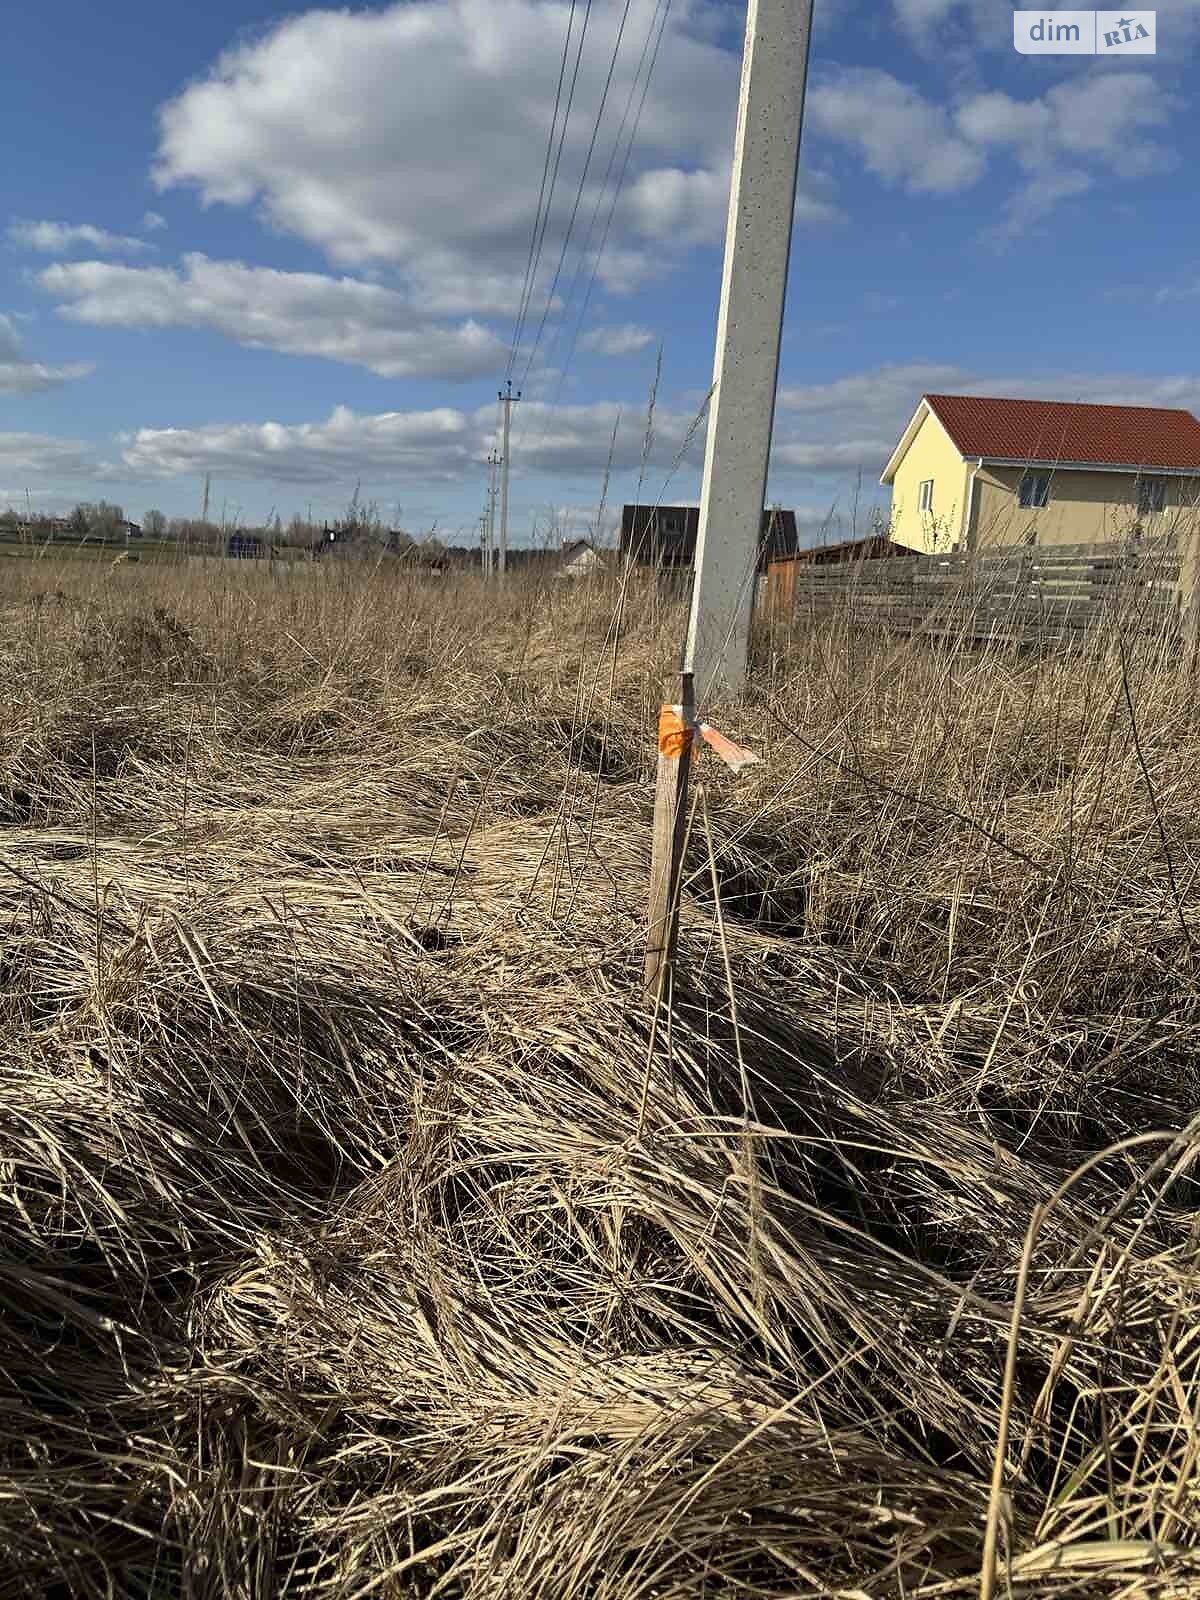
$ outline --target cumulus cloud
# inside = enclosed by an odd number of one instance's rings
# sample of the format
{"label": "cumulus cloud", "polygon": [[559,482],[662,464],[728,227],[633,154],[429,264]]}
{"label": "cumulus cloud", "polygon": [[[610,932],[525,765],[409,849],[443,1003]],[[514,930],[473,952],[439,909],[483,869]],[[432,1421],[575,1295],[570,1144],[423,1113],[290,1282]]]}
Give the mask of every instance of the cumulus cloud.
{"label": "cumulus cloud", "polygon": [[632,323],[627,323],[619,326],[598,326],[587,331],[580,340],[580,349],[611,357],[622,357],[638,353],[652,344],[655,336],[651,331]]}
{"label": "cumulus cloud", "polygon": [[[344,265],[387,264],[400,268],[420,298],[454,281],[458,306],[478,312],[495,276],[520,285],[537,211],[543,152],[553,121],[561,55],[570,9],[562,0],[408,0],[378,10],[309,12],[286,19],[263,36],[227,51],[209,72],[163,107],[155,178],[160,188],[194,186],[204,203],[257,207],[273,226],[304,238]],[[703,6],[676,5],[657,59],[653,89],[644,102],[609,243],[622,268],[605,286],[639,282],[661,266],[664,250],[721,238],[737,90],[737,58],[701,26]],[[604,86],[625,7],[622,0],[594,0],[553,191],[542,255],[555,263],[578,192],[575,242],[585,258],[597,247],[640,102],[637,73],[661,10],[652,0],[632,0],[607,94]],[[605,110],[591,161],[587,155],[602,102]],[[813,204],[819,214],[829,201],[818,191]]]}
{"label": "cumulus cloud", "polygon": [[0,483],[6,479],[23,484],[30,479],[73,479],[95,475],[98,465],[89,447],[84,442],[35,433],[13,432],[0,432]]}
{"label": "cumulus cloud", "polygon": [[136,255],[154,248],[144,240],[131,236],[116,234],[91,224],[74,224],[45,220],[16,220],[7,229],[9,241],[17,247],[47,255],[65,255],[82,248],[104,255]]}
{"label": "cumulus cloud", "polygon": [[265,479],[282,484],[307,485],[349,481],[359,477],[447,481],[456,477],[477,455],[476,439],[466,414],[453,408],[363,415],[339,405],[325,422],[284,425],[275,422],[215,424],[194,428],[143,428],[123,441],[122,459],[130,472],[147,477],[169,477],[209,470],[238,479]]}
{"label": "cumulus cloud", "polygon": [[1053,85],[1042,96],[1023,101],[995,90],[966,99],[957,107],[956,122],[961,133],[982,149],[1008,151],[1029,177],[1010,197],[992,237],[1002,240],[1014,237],[1051,212],[1063,200],[1088,192],[1097,182],[1096,172],[1140,177],[1172,167],[1176,156],[1151,134],[1167,123],[1179,103],[1150,72],[1122,71],[1117,93],[1112,75],[1101,71]]}
{"label": "cumulus cloud", "polygon": [[[952,108],[938,104],[883,70],[852,68],[830,74],[812,90],[809,123],[817,132],[856,151],[869,171],[886,184],[913,193],[953,194],[975,186],[997,156],[1010,156],[1027,176],[1005,199],[999,224],[987,235],[998,241],[1012,239],[1046,216],[1064,200],[1088,191],[1104,176],[1142,176],[1171,167],[1175,155],[1152,134],[1167,124],[1179,103],[1150,72],[1122,71],[1118,91],[1112,74],[1098,69],[1050,86],[1042,95],[1022,100],[999,90],[960,96]],[[954,11],[931,0],[911,0],[903,14],[909,22]]]}
{"label": "cumulus cloud", "polygon": [[[475,482],[480,462],[497,441],[495,404],[468,410],[453,408],[372,414],[338,406],[325,421],[305,423],[218,423],[196,428],[144,428],[122,440],[123,472],[141,478],[199,477],[207,470],[222,478],[325,489],[362,482],[375,488]],[[794,498],[810,483],[813,493],[836,493],[860,470],[870,479],[881,471],[922,392],[970,393],[1200,408],[1200,377],[1058,371],[1035,376],[980,372],[953,364],[924,362],[884,365],[823,383],[781,389],[771,481]],[[545,479],[599,484],[607,469],[630,487],[641,469],[645,422],[641,405],[603,400],[561,408],[525,400],[518,409],[512,444],[514,480]],[[645,492],[675,500],[696,495],[706,433],[693,411],[677,404],[658,406]]]}
{"label": "cumulus cloud", "polygon": [[[121,441],[124,466],[138,476],[167,477],[212,471],[225,477],[310,485],[365,481],[373,483],[454,482],[479,473],[479,464],[495,440],[495,404],[468,411],[445,407],[427,411],[360,413],[339,405],[325,421],[287,425],[274,422],[217,424],[194,428],[143,428]],[[638,409],[603,400],[587,405],[555,407],[527,400],[521,406],[513,444],[514,475],[603,475],[611,451],[614,472],[637,469],[641,458],[645,422]],[[693,418],[662,407],[656,414],[654,464],[667,470],[684,445]],[[703,447],[702,430],[692,444],[693,465]]]}
{"label": "cumulus cloud", "polygon": [[1151,72],[1124,71],[1117,80],[1101,72],[1057,85],[1048,90],[1043,100],[1052,115],[1053,146],[1080,158],[1094,157],[1124,176],[1139,176],[1174,165],[1175,155],[1147,135],[1145,130],[1163,127],[1181,103]]}
{"label": "cumulus cloud", "polygon": [[[84,442],[32,434],[0,434],[0,483],[60,484],[86,478],[96,484],[195,481],[209,471],[223,483],[258,484],[274,499],[292,489],[333,504],[360,480],[368,496],[391,500],[399,489],[438,510],[430,496],[452,495],[456,486],[480,483],[480,463],[497,440],[495,404],[365,414],[339,405],[323,420],[299,423],[223,421],[195,427],[146,426],[117,439],[118,459],[98,459]],[[880,472],[923,391],[969,393],[1200,408],[1200,374],[1149,376],[1128,373],[1055,371],[1032,376],[972,369],[950,363],[916,362],[879,366],[824,383],[782,388],[768,494],[800,509],[811,524],[822,504],[848,504],[855,473],[864,474],[868,504],[874,478]],[[642,465],[644,407],[608,399],[560,408],[526,400],[518,408],[512,446],[516,493],[537,496],[539,483],[571,505],[597,490],[611,466],[611,501],[632,497]],[[706,433],[694,410],[677,402],[659,405],[643,495],[675,502],[695,501]]]}
{"label": "cumulus cloud", "polygon": [[89,375],[93,369],[88,363],[77,363],[60,366],[52,366],[29,360],[12,318],[0,312],[0,392],[15,393],[42,392]]}
{"label": "cumulus cloud", "polygon": [[979,180],[987,166],[984,154],[955,128],[946,110],[890,74],[879,69],[851,68],[832,73],[814,86],[809,97],[808,121],[813,130],[854,149],[875,177],[913,193],[952,193],[968,188]]}
{"label": "cumulus cloud", "polygon": [[446,324],[418,314],[407,297],[394,290],[351,278],[281,271],[189,253],[178,268],[126,266],[96,261],[54,264],[39,274],[39,284],[57,300],[60,313],[75,321],[108,326],[209,328],[247,346],[356,364],[385,377],[432,376],[449,379],[474,378],[502,366],[504,347],[494,333],[472,319]]}

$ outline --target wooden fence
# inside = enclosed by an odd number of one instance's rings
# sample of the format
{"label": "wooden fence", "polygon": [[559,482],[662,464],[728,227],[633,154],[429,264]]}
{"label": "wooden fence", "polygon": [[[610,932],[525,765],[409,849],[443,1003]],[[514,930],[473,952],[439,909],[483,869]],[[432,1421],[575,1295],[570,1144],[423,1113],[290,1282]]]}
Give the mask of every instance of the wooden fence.
{"label": "wooden fence", "polygon": [[969,641],[992,638],[1019,643],[1078,637],[1087,630],[1116,625],[1157,636],[1176,633],[1180,623],[1180,564],[1172,536],[1154,542],[1003,548],[966,555],[909,555],[838,564],[815,564],[798,559],[771,563],[760,599],[760,612],[769,620],[782,623],[839,616],[853,624],[902,633],[955,634]]}

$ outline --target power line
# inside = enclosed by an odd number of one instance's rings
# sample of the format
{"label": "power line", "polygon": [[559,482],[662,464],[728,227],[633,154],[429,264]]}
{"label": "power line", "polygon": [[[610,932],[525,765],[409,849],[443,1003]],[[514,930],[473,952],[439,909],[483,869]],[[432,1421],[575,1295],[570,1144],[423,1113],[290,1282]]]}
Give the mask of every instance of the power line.
{"label": "power line", "polygon": [[[532,296],[547,230],[578,79],[583,49],[591,16],[592,0],[586,0],[584,17],[579,36],[567,102],[559,132],[549,187],[541,217],[541,223],[529,275],[525,304],[519,320],[507,376],[511,375]],[[576,0],[572,0],[571,16],[573,20]],[[570,32],[566,43],[569,49]]]}
{"label": "power line", "polygon": [[[544,410],[551,410],[559,404],[594,290],[640,126],[650,86],[674,0],[657,0],[644,40],[638,63],[610,155],[604,182],[600,189],[567,303],[573,299],[575,291],[618,153],[631,108],[641,80],[641,95],[609,207],[599,247],[594,257],[583,304],[576,321],[566,359],[561,367],[553,398]],[[549,430],[549,418],[545,415],[537,446],[544,442]],[[642,76],[652,39],[654,43],[644,80]],[[552,347],[554,351],[561,336],[561,325]]]}
{"label": "power line", "polygon": [[505,376],[510,376],[514,364],[528,304],[534,265],[534,257],[554,142],[563,85],[569,53],[577,0],[572,0],[556,90],[554,110],[548,138],[537,207],[531,237],[521,297]]}
{"label": "power line", "polygon": [[[632,130],[607,216],[599,248],[594,256],[587,288],[568,351],[560,373],[559,387],[552,403],[556,403],[575,351],[595,286],[617,206],[623,189],[630,158],[636,139],[651,80],[673,0],[665,0],[665,9]],[[608,168],[595,205],[567,303],[573,300],[579,277],[587,260],[588,252],[636,92],[664,0],[657,0],[619,127],[609,158]],[[556,348],[561,329],[552,348]]]}
{"label": "power line", "polygon": [[526,384],[539,347],[569,246],[608,99],[632,1],[626,0],[618,29],[588,148],[556,268],[546,299],[534,344],[528,358],[522,383]]}

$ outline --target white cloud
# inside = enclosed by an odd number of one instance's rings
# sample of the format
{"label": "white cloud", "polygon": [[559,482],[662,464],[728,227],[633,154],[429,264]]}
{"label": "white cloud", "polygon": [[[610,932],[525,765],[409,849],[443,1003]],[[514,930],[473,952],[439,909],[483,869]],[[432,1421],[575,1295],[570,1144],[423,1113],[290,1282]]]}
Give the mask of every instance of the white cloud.
{"label": "white cloud", "polygon": [[32,361],[27,358],[13,319],[0,312],[0,392],[13,393],[42,392],[89,375],[93,369],[88,363],[77,363],[55,367]]}
{"label": "white cloud", "polygon": [[29,479],[71,479],[90,476],[96,472],[97,464],[89,446],[80,441],[32,433],[0,432],[0,482],[7,478],[20,484]]}
{"label": "white cloud", "polygon": [[1005,204],[1001,221],[984,232],[984,238],[1002,245],[1020,236],[1046,217],[1062,202],[1089,192],[1094,186],[1094,178],[1078,168],[1063,167],[1049,172],[1044,176],[1032,179],[1013,194]]}
{"label": "white cloud", "polygon": [[[569,9],[564,0],[409,0],[377,10],[313,11],[289,18],[255,41],[228,50],[208,73],[163,107],[155,178],[160,187],[195,186],[205,204],[256,206],[272,226],[305,238],[339,263],[392,265],[422,302],[454,284],[452,310],[483,311],[497,300],[496,280],[519,293],[537,208],[543,156],[552,120]],[[737,57],[710,37],[696,3],[675,7],[659,54],[652,89],[645,102],[601,274],[614,293],[662,269],[665,254],[722,237],[737,88]],[[574,242],[585,255],[596,247],[640,98],[634,82],[645,42],[662,9],[653,0],[632,0],[591,164],[586,159],[624,6],[623,0],[594,0],[546,230],[542,265],[552,274],[581,182]],[[829,211],[828,197],[806,183],[801,216],[815,220]],[[610,160],[623,122],[621,153]]]}
{"label": "white cloud", "polygon": [[[816,85],[810,97],[810,125],[818,132],[856,151],[869,171],[886,184],[913,193],[953,194],[978,184],[995,156],[1009,154],[1027,177],[1000,202],[1001,219],[984,237],[1006,241],[1027,230],[1064,200],[1088,191],[1104,176],[1142,176],[1170,168],[1176,157],[1151,135],[1166,124],[1179,104],[1152,73],[1091,71],[1050,86],[1042,95],[1023,100],[996,90],[961,97],[951,111],[880,69],[843,69]],[[954,7],[913,0],[903,9],[906,21],[950,14]]]}
{"label": "white cloud", "polygon": [[17,220],[7,230],[9,241],[18,247],[49,255],[64,255],[82,247],[101,254],[139,254],[154,248],[145,241],[131,236],[115,234],[92,224],[73,224],[44,220]]}
{"label": "white cloud", "polygon": [[1117,79],[1105,72],[1088,74],[1051,86],[1042,97],[1021,101],[997,90],[971,97],[959,105],[955,118],[962,133],[982,148],[1009,150],[1029,179],[1007,199],[1001,220],[989,233],[1000,241],[1014,238],[1050,213],[1062,201],[1090,191],[1098,180],[1093,169],[1127,178],[1169,168],[1176,158],[1147,133],[1166,124],[1177,103],[1150,72],[1124,70]]}
{"label": "white cloud", "polygon": [[915,29],[924,29],[944,19],[955,9],[958,0],[895,0],[895,9],[898,17],[905,26]]}
{"label": "white cloud", "polygon": [[971,187],[982,175],[986,164],[984,154],[954,127],[945,109],[924,98],[918,91],[879,69],[852,68],[839,71],[816,84],[809,95],[808,120],[813,130],[854,149],[875,177],[913,193],[952,193]]}
{"label": "white cloud", "polygon": [[824,473],[854,471],[860,468],[877,478],[881,462],[886,460],[895,443],[883,435],[851,439],[819,440],[810,443],[799,440],[785,441],[776,445],[772,453],[772,464],[775,469],[782,467],[810,473]]}
{"label": "white cloud", "polygon": [[724,164],[716,170],[687,170],[677,167],[661,168],[642,172],[628,190],[624,203],[624,215],[633,222],[637,232],[650,239],[688,244],[715,242],[723,237],[728,204],[730,165]]}
{"label": "white cloud", "polygon": [[197,428],[144,428],[123,442],[122,460],[135,475],[164,478],[209,470],[238,479],[263,479],[283,484],[315,484],[345,482],[368,476],[399,481],[407,478],[448,480],[457,477],[469,465],[477,465],[478,443],[466,414],[451,407],[422,412],[361,415],[339,405],[325,422],[283,425],[274,422],[214,424]]}
{"label": "white cloud", "polygon": [[[445,407],[429,411],[362,414],[340,405],[324,422],[285,425],[273,422],[217,424],[196,428],[143,428],[122,441],[124,467],[137,476],[166,477],[210,471],[228,478],[265,480],[284,484],[383,483],[455,482],[479,474],[481,461],[495,441],[496,409],[493,403],[469,412]],[[616,473],[638,468],[646,423],[638,408],[604,400],[585,405],[552,407],[536,401],[523,401],[513,439],[514,477],[542,473],[556,476],[593,475],[599,480],[611,456]],[[661,481],[681,450],[693,417],[664,407],[656,412],[652,464]],[[693,468],[700,458],[704,437],[702,428],[693,437],[690,457]]]}
{"label": "white cloud", "polygon": [[883,417],[889,418],[905,407],[904,420],[911,414],[922,392],[949,392],[967,379],[963,370],[950,364],[928,363],[890,364],[821,384],[781,386],[778,403],[781,410],[807,416],[854,417],[873,420]]}
{"label": "white cloud", "polygon": [[979,145],[1008,146],[1025,169],[1043,176],[1048,164],[1063,157],[1095,160],[1122,176],[1141,175],[1170,163],[1174,157],[1146,135],[1146,130],[1164,126],[1178,102],[1150,72],[1125,71],[1116,79],[1109,73],[1092,73],[1051,86],[1042,97],[1022,102],[996,90],[970,98],[958,107],[957,120],[961,132]]}
{"label": "white cloud", "polygon": [[1165,304],[1177,301],[1200,298],[1200,276],[1184,282],[1161,286],[1154,295],[1155,301],[1159,304]]}
{"label": "white cloud", "polygon": [[179,268],[123,266],[95,261],[53,264],[39,275],[39,284],[57,300],[59,312],[73,320],[99,325],[141,327],[185,327],[211,329],[248,346],[357,364],[385,377],[430,376],[456,380],[477,377],[503,364],[504,348],[497,336],[475,320],[442,323],[416,313],[408,298],[394,290],[350,278],[281,271],[188,254]]}
{"label": "white cloud", "polygon": [[145,231],[154,231],[165,229],[168,225],[166,218],[156,211],[148,210],[144,213],[142,226]]}
{"label": "white cloud", "polygon": [[[263,485],[263,493],[302,489],[315,500],[334,505],[360,480],[369,499],[425,494],[431,517],[440,513],[430,494],[453,495],[457,485],[481,483],[481,463],[496,440],[495,404],[468,410],[451,407],[371,414],[337,406],[325,420],[304,423],[222,422],[191,428],[146,427],[118,439],[119,460],[97,460],[84,442],[32,434],[0,434],[0,484],[68,482],[86,478],[96,485],[196,481],[209,471],[224,484]],[[874,482],[923,391],[969,393],[1200,408],[1200,374],[1148,375],[1059,371],[1030,376],[915,361],[851,373],[829,383],[784,387],[780,396],[770,494],[816,518],[821,501],[849,503],[854,475],[861,470],[868,503]],[[645,425],[644,406],[607,400],[560,408],[524,400],[518,408],[513,440],[514,490],[528,505],[544,483],[548,501],[560,484],[565,503],[576,504],[597,490],[612,459],[611,501],[632,497],[640,466]],[[691,410],[677,402],[659,406],[643,495],[687,502],[697,493],[706,430]]]}
{"label": "white cloud", "polygon": [[591,329],[583,335],[579,342],[582,349],[611,357],[622,357],[637,353],[654,343],[655,336],[652,331],[631,323],[608,327],[599,326]]}

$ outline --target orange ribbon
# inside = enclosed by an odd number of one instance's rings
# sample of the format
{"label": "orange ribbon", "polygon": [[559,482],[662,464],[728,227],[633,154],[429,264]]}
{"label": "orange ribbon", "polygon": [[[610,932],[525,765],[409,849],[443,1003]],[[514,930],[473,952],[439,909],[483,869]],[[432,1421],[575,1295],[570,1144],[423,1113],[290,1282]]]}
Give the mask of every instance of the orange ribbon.
{"label": "orange ribbon", "polygon": [[678,758],[693,747],[695,728],[684,722],[681,705],[662,705],[658,725],[658,748],[661,755],[670,758]]}
{"label": "orange ribbon", "polygon": [[694,743],[697,732],[701,738],[735,774],[749,765],[757,764],[760,758],[727,738],[707,723],[685,723],[682,704],[661,706],[658,727],[658,748],[661,755],[670,758],[678,758],[692,750],[694,760],[699,758],[702,748]]}

